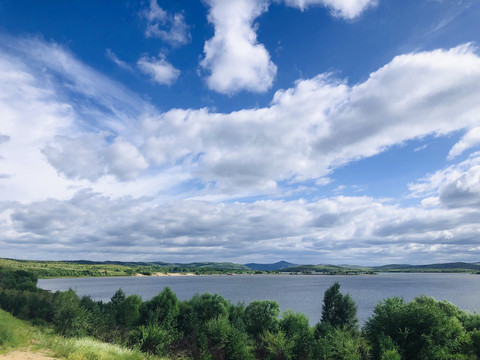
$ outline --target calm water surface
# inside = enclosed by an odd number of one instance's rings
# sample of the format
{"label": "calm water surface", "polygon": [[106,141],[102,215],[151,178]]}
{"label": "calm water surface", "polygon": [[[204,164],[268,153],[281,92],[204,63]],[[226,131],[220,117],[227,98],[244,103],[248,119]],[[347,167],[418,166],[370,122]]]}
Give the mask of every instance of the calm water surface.
{"label": "calm water surface", "polygon": [[361,325],[370,317],[377,302],[392,296],[403,297],[405,301],[410,301],[416,296],[423,294],[435,297],[438,300],[446,300],[465,310],[480,312],[480,275],[462,274],[420,274],[398,273],[381,273],[376,275],[343,276],[293,275],[249,275],[229,276],[223,275],[168,277],[134,277],[100,278],[42,279],[38,281],[38,287],[52,291],[74,289],[79,296],[88,295],[95,300],[108,301],[119,287],[128,295],[137,294],[144,300],[148,300],[162,290],[165,286],[169,286],[177,295],[180,300],[187,300],[197,293],[218,293],[233,303],[242,302],[248,303],[254,300],[264,300],[269,299],[278,301],[282,311],[289,309],[306,314],[309,318],[311,326],[320,320],[324,291],[337,280],[341,285],[341,292],[350,294],[358,306],[358,315]]}

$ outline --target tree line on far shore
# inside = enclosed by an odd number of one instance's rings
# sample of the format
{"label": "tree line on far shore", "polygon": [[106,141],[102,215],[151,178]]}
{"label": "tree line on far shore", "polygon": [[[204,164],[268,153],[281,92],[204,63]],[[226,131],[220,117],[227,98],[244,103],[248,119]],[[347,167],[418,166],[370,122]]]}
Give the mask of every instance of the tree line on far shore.
{"label": "tree line on far shore", "polygon": [[321,321],[312,327],[304,314],[287,311],[280,315],[279,303],[271,300],[254,301],[249,304],[232,304],[220,295],[205,294],[193,296],[190,300],[180,301],[168,286],[150,300],[144,301],[137,295],[128,296],[120,289],[114,294],[109,302],[94,301],[89,296],[78,297],[73,290],[53,293],[37,288],[37,277],[32,273],[22,270],[10,271],[0,271],[0,307],[20,318],[51,327],[58,333],[66,337],[78,337],[89,336],[105,341],[139,349],[145,352],[174,359],[249,360],[259,359],[284,360],[322,359],[345,360],[415,360],[480,359],[480,315],[461,310],[450,303],[422,295],[407,303],[399,298],[390,298],[378,303],[372,315],[361,329],[358,324],[356,304],[351,296],[340,292],[340,284],[336,282],[324,292]]}

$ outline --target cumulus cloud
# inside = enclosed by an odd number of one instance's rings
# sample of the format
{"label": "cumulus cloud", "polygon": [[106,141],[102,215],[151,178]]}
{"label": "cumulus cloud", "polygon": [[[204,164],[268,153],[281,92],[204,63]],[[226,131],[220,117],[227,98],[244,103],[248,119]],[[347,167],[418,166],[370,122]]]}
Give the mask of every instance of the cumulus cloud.
{"label": "cumulus cloud", "polygon": [[[208,19],[214,26],[215,30],[214,36],[205,43],[204,50],[205,55],[200,64],[201,68],[208,73],[206,80],[208,87],[212,90],[225,94],[235,94],[243,90],[254,92],[265,92],[271,88],[277,72],[277,67],[271,60],[268,52],[263,44],[257,42],[255,19],[268,10],[270,0],[242,0],[236,1],[206,0],[210,8]],[[329,8],[334,16],[350,19],[357,17],[366,9],[377,5],[377,0],[284,0],[287,5],[299,8],[303,11],[307,8],[314,5],[322,5]]]}
{"label": "cumulus cloud", "polygon": [[[294,87],[276,92],[269,107],[254,109],[246,109],[230,113],[215,113],[208,109],[173,109],[162,114],[154,110],[145,112],[146,106],[110,81],[95,82],[94,77],[102,78],[55,45],[51,47],[52,54],[63,60],[52,61],[48,54],[48,46],[35,44],[33,48],[42,48],[40,62],[45,68],[66,74],[66,62],[71,63],[73,73],[64,75],[88,101],[96,101],[109,110],[87,115],[89,122],[85,122],[82,110],[77,103],[59,102],[59,108],[65,109],[69,121],[58,120],[40,146],[49,162],[61,173],[71,179],[86,179],[93,181],[102,175],[112,174],[123,180],[132,179],[150,165],[165,168],[180,166],[185,173],[200,180],[204,184],[213,184],[215,191],[227,193],[237,192],[270,193],[278,190],[278,184],[283,181],[294,182],[328,177],[337,168],[350,162],[377,154],[392,146],[429,135],[441,136],[460,130],[478,127],[480,108],[477,95],[480,91],[480,59],[472,46],[465,45],[450,49],[400,55],[374,73],[363,83],[350,85],[327,74],[322,74],[310,79],[299,80]],[[12,89],[5,93],[17,94],[15,110],[8,104],[3,109],[11,108],[16,117],[27,116],[17,110],[27,108],[23,104],[31,100],[25,95],[34,91],[41,94],[42,86],[37,84],[19,92]],[[114,152],[109,146],[115,146],[118,137],[134,147],[125,163],[132,164],[132,173],[128,174],[121,170],[117,161],[119,153],[128,156],[127,151]],[[49,90],[48,102],[55,98],[50,92],[61,91],[60,85]],[[26,79],[32,78],[27,67],[22,74]],[[32,120],[39,111],[31,104]],[[88,148],[89,136],[97,140]],[[4,127],[1,134],[11,134]],[[49,129],[43,124],[42,131]],[[7,66],[16,66],[12,61]]]}
{"label": "cumulus cloud", "polygon": [[150,76],[153,80],[159,84],[164,85],[170,85],[174,83],[178,78],[181,72],[163,58],[158,59],[154,58],[150,58],[146,56],[142,56],[137,62],[137,65],[141,71]]}
{"label": "cumulus cloud", "polygon": [[480,209],[480,153],[474,153],[466,160],[462,162],[448,167],[427,176],[416,183],[408,184],[413,197],[427,197],[427,205],[440,206],[448,208],[469,208]]}
{"label": "cumulus cloud", "polygon": [[[430,135],[439,136],[479,128],[480,59],[473,47],[467,46],[401,55],[373,73],[362,83],[350,84],[327,73],[298,81],[292,88],[277,91],[268,107],[221,113],[208,109],[173,109],[162,114],[120,86],[84,65],[58,46],[36,41],[27,46],[17,43],[23,55],[30,54],[23,61],[6,51],[0,52],[0,132],[2,139],[2,173],[13,177],[1,179],[0,220],[2,254],[43,254],[46,258],[51,248],[79,257],[116,253],[116,258],[139,258],[186,260],[186,251],[194,259],[246,259],[252,253],[271,253],[273,258],[289,253],[309,261],[356,262],[356,256],[367,254],[381,262],[415,257],[431,251],[439,262],[455,252],[465,260],[472,258],[471,251],[479,235],[480,155],[472,154],[469,159],[427,176],[410,186],[412,193],[429,206],[403,208],[397,204],[368,197],[334,197],[309,201],[263,200],[249,203],[240,201],[240,195],[256,195],[261,198],[285,195],[282,183],[294,184],[308,179],[320,186],[329,178],[335,181],[335,169],[356,160],[377,154],[392,146]],[[188,181],[190,191],[168,197],[162,194],[165,189],[186,187]],[[75,102],[69,97],[74,91]]]}
{"label": "cumulus cloud", "polygon": [[146,19],[147,23],[147,27],[144,34],[148,37],[152,37],[159,38],[173,46],[180,46],[186,44],[190,41],[191,36],[189,32],[189,27],[185,21],[184,15],[180,13],[170,14],[159,6],[156,0],[151,0],[149,8],[141,11],[140,15]]}
{"label": "cumulus cloud", "polygon": [[350,162],[375,155],[395,145],[430,135],[441,136],[463,129],[474,127],[479,123],[480,59],[468,44],[447,50],[439,50],[401,55],[372,74],[365,82],[351,86],[325,73],[311,79],[299,80],[293,88],[277,91],[270,106],[266,108],[242,110],[226,114],[211,113],[208,109],[196,110],[173,110],[143,120],[143,131],[145,135],[145,157],[159,164],[175,163],[181,159],[187,166],[192,159],[196,159],[194,173],[206,182],[214,181],[220,188],[258,187],[262,191],[273,189],[278,181],[299,181],[324,177],[337,168]]}
{"label": "cumulus cloud", "polygon": [[134,145],[122,139],[118,138],[111,144],[107,144],[106,137],[109,134],[99,133],[89,134],[82,137],[72,138],[61,136],[56,136],[52,142],[46,145],[42,151],[45,155],[50,163],[60,173],[68,178],[77,180],[86,179],[93,182],[108,174],[114,175],[121,180],[131,180],[136,178],[140,171],[144,170],[148,165],[143,156]]}
{"label": "cumulus cloud", "polygon": [[111,173],[123,180],[127,180],[136,178],[140,172],[148,167],[148,165],[143,156],[134,145],[122,139],[117,139],[108,149],[106,155]]}
{"label": "cumulus cloud", "polygon": [[60,173],[71,179],[87,179],[91,181],[95,181],[105,174],[105,170],[104,159],[99,154],[106,145],[103,134],[88,134],[82,137],[72,138],[64,136],[56,136],[53,141],[45,146],[42,150],[49,162]]}
{"label": "cumulus cloud", "polygon": [[353,19],[357,17],[364,11],[370,7],[376,6],[379,0],[284,0],[288,6],[296,7],[302,10],[302,11],[306,9],[311,6],[322,5],[331,9],[333,15],[337,17],[341,17],[347,19]]}
{"label": "cumulus cloud", "polygon": [[277,71],[275,64],[270,59],[270,55],[263,45],[258,43],[254,22],[257,17],[267,10],[268,6],[267,1],[248,0],[241,0],[233,2],[218,0],[208,0],[207,2],[210,7],[208,19],[215,27],[215,36],[206,42],[204,48],[205,56],[201,62],[201,68],[209,73],[206,80],[209,88],[215,91],[225,94],[233,94],[243,90],[255,92],[265,92],[271,87]]}

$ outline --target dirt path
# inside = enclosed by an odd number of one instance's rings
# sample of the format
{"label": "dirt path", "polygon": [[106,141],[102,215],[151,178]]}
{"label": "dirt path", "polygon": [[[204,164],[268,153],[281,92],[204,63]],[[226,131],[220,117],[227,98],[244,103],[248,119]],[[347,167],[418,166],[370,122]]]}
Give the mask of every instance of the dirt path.
{"label": "dirt path", "polygon": [[0,360],[54,360],[54,358],[46,356],[46,355],[40,352],[34,352],[27,350],[22,351],[18,350],[16,350],[6,354],[0,355]]}

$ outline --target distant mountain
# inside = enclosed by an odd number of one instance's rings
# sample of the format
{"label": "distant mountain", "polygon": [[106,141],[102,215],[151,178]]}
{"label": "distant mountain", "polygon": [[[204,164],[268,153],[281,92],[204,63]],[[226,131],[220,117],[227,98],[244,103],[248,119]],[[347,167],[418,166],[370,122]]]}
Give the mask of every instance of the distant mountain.
{"label": "distant mountain", "polygon": [[285,269],[294,266],[298,265],[284,261],[281,261],[273,264],[266,264],[250,263],[243,265],[253,270],[258,271],[275,271]]}
{"label": "distant mountain", "polygon": [[435,270],[440,271],[469,270],[473,270],[480,271],[480,265],[475,263],[455,262],[450,263],[445,263],[422,265],[396,264],[385,265],[373,267],[374,271],[428,271]]}

